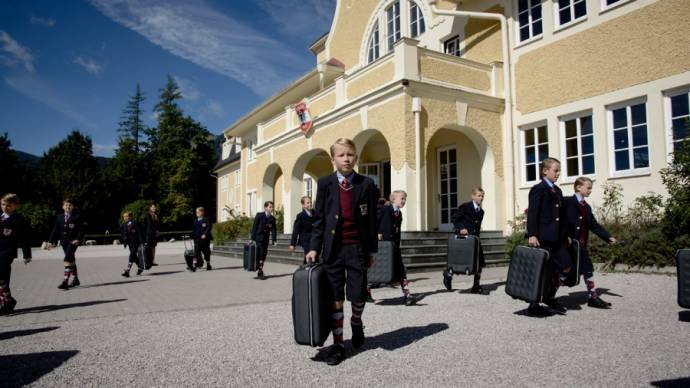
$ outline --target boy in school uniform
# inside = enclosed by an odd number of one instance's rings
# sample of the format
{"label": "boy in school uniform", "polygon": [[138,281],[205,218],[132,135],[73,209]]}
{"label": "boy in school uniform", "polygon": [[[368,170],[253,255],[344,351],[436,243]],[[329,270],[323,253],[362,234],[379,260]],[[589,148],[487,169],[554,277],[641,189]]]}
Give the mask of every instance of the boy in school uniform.
{"label": "boy in school uniform", "polygon": [[[64,253],[64,266],[63,281],[57,288],[65,290],[71,287],[75,287],[80,285],[77,269],[75,253],[83,237],[83,222],[80,216],[74,213],[74,205],[70,199],[64,199],[62,208],[64,212],[56,216],[54,227],[49,240],[51,247],[55,247],[59,241]],[[68,282],[71,275],[73,279],[71,284]]]}
{"label": "boy in school uniform", "polygon": [[[458,208],[453,214],[451,219],[455,229],[455,233],[459,235],[468,235],[480,237],[481,225],[484,215],[484,211],[481,205],[485,195],[484,190],[480,187],[474,187],[471,194],[472,200],[462,204]],[[470,292],[476,294],[483,294],[484,291],[480,284],[482,269],[486,265],[482,247],[480,241],[478,254],[479,264],[478,268],[474,276],[474,281]],[[450,269],[443,270],[443,283],[447,290],[452,290],[452,278],[453,274]]]}
{"label": "boy in school uniform", "polygon": [[274,205],[272,201],[266,201],[264,204],[264,212],[257,213],[255,217],[251,233],[251,240],[257,244],[258,267],[257,276],[260,279],[264,279],[263,267],[267,256],[269,240],[270,239],[275,246],[277,234],[276,227],[276,220],[273,214]]}
{"label": "boy in school uniform", "polygon": [[329,350],[325,360],[330,365],[337,365],[345,359],[345,351],[343,337],[344,303],[346,296],[352,305],[351,327],[352,331],[352,344],[355,349],[361,348],[365,342],[364,329],[361,319],[366,301],[367,270],[373,261],[377,248],[376,206],[379,192],[374,182],[370,178],[357,174],[353,169],[357,161],[357,151],[354,142],[349,139],[339,138],[330,148],[331,161],[337,171],[318,180],[316,202],[310,249],[307,255],[307,262],[313,262],[319,252],[332,289],[334,300],[332,315],[334,344]]}
{"label": "boy in school uniform", "polygon": [[590,231],[591,231],[609,244],[614,244],[618,241],[613,237],[597,222],[590,205],[584,200],[591,195],[592,187],[592,179],[585,177],[578,177],[574,184],[575,195],[564,199],[564,204],[567,217],[567,226],[569,237],[573,240],[579,241],[580,247],[581,273],[583,274],[586,286],[589,294],[588,303],[589,307],[606,309],[610,308],[611,304],[605,301],[598,295],[593,278],[594,267],[588,253],[587,246]]}
{"label": "boy in school uniform", "polygon": [[[389,241],[393,242],[394,265],[395,271],[395,279],[399,281],[403,294],[404,301],[407,306],[412,305],[416,303],[417,299],[410,291],[406,270],[402,260],[400,245],[401,243],[401,226],[403,218],[401,210],[406,205],[407,193],[402,190],[395,190],[390,195],[390,204],[380,207],[377,212],[378,236],[378,241]],[[370,291],[368,297],[371,298]]]}
{"label": "boy in school uniform", "polygon": [[12,263],[17,256],[18,247],[22,249],[25,264],[28,264],[32,258],[29,236],[31,231],[29,222],[15,212],[19,206],[19,199],[17,195],[11,193],[3,196],[0,202],[2,213],[0,216],[0,228],[2,232],[0,235],[0,315],[13,314],[17,301],[12,297],[10,289],[11,267]]}
{"label": "boy in school uniform", "polygon": [[209,271],[213,269],[210,262],[211,256],[210,244],[212,239],[211,228],[211,224],[208,218],[205,217],[205,209],[202,207],[196,207],[196,219],[193,226],[194,240],[194,254],[196,262],[194,264],[196,268],[202,268],[205,260],[206,262],[206,270]]}
{"label": "boy in school uniform", "polygon": [[136,262],[137,268],[137,275],[140,275],[144,269],[140,264],[137,255],[139,247],[142,243],[140,233],[141,235],[141,225],[133,219],[133,212],[126,212],[124,215],[124,221],[120,227],[122,238],[124,248],[129,248],[129,255],[127,268],[120,274],[124,277],[130,277],[130,272],[132,267]]}
{"label": "boy in school uniform", "polygon": [[301,201],[303,209],[297,216],[294,223],[289,250],[293,253],[296,246],[301,245],[304,252],[304,259],[303,263],[306,264],[306,256],[308,252],[311,238],[311,233],[313,220],[312,201],[309,196],[302,196]]}
{"label": "boy in school uniform", "polygon": [[[569,253],[567,248],[570,243],[566,227],[567,223],[562,192],[556,183],[560,175],[560,163],[557,159],[549,157],[540,162],[540,171],[541,181],[530,189],[527,219],[527,233],[529,246],[542,248],[548,250],[553,264],[553,272],[546,298],[545,303],[553,312],[564,315],[567,309],[559,303],[555,296],[558,289],[565,281],[572,265]],[[544,311],[538,303],[531,303],[528,310],[531,315],[543,315]]]}

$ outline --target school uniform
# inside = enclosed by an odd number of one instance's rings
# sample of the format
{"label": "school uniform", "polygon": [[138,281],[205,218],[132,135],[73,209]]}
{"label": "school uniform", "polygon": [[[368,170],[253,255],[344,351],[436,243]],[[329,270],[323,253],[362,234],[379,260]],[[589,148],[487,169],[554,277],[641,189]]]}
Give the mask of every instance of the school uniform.
{"label": "school uniform", "polygon": [[401,210],[394,205],[390,204],[379,208],[377,212],[378,233],[382,236],[381,241],[390,241],[393,243],[394,265],[394,273],[395,279],[399,281],[404,295],[406,299],[410,296],[409,283],[407,278],[406,269],[402,260],[400,245],[401,245],[401,226],[403,218]]}
{"label": "school uniform", "polygon": [[135,263],[137,267],[141,269],[137,255],[138,250],[142,242],[142,235],[141,226],[138,222],[134,221],[129,221],[121,224],[120,229],[122,237],[123,245],[129,249],[129,254],[128,263]]}
{"label": "school uniform", "polygon": [[567,231],[570,238],[575,241],[578,241],[580,245],[580,253],[581,271],[585,276],[586,279],[591,277],[594,270],[592,262],[587,250],[589,236],[589,232],[591,231],[608,243],[611,236],[597,221],[592,211],[591,206],[582,198],[578,194],[564,199],[564,203],[567,221]]}
{"label": "school uniform", "polygon": [[[375,254],[378,248],[376,211],[379,191],[372,179],[353,172],[346,178],[337,171],[319,180],[317,186],[317,198],[314,209],[314,218],[311,238],[310,249],[319,252],[333,290],[333,294],[336,301],[347,299],[351,301],[364,302],[366,293],[366,276],[370,255]],[[347,296],[344,289],[347,283]]]}
{"label": "school uniform", "polygon": [[[481,225],[484,215],[484,210],[472,200],[459,205],[452,215],[451,220],[454,226],[455,233],[459,235],[462,229],[467,229],[467,234],[480,238],[481,229]],[[478,256],[479,264],[474,276],[473,286],[470,292],[477,293],[483,293],[483,289],[479,286],[482,270],[486,265],[482,246],[480,241]],[[443,272],[444,279],[444,283],[449,290],[450,288],[450,282],[453,275],[449,269]]]}
{"label": "school uniform", "polygon": [[194,254],[198,261],[198,266],[203,266],[204,259],[207,262],[207,269],[210,269],[210,259],[211,255],[210,244],[212,239],[211,224],[208,218],[204,217],[202,218],[197,218],[194,222],[193,232],[194,236]]}
{"label": "school uniform", "polygon": [[21,248],[25,260],[30,260],[32,257],[29,238],[31,231],[29,222],[19,215],[15,213],[10,214],[2,213],[0,217],[0,313],[11,313],[16,305],[16,301],[12,297],[10,291],[11,266],[14,259],[17,258],[17,250]]}
{"label": "school uniform", "polygon": [[78,245],[71,244],[74,240],[81,242],[83,239],[83,222],[81,218],[78,214],[72,213],[71,214],[63,213],[56,216],[53,229],[49,240],[54,246],[59,242],[65,254],[64,261],[68,263],[75,263],[76,260],[75,255]]}
{"label": "school uniform", "polygon": [[295,246],[299,245],[302,246],[305,256],[309,252],[313,219],[313,212],[308,210],[303,209],[303,211],[298,214],[294,222],[290,245]]}
{"label": "school uniform", "polygon": [[251,239],[257,243],[257,253],[259,264],[259,272],[261,270],[266,258],[268,250],[269,240],[270,240],[275,244],[277,235],[276,224],[276,220],[274,216],[265,212],[261,212],[256,214],[251,233]]}
{"label": "school uniform", "polygon": [[145,239],[144,239],[146,258],[146,265],[147,269],[151,267],[155,258],[154,255],[154,249],[157,245],[159,222],[160,224],[158,217],[154,218],[150,212],[146,214],[145,221]]}

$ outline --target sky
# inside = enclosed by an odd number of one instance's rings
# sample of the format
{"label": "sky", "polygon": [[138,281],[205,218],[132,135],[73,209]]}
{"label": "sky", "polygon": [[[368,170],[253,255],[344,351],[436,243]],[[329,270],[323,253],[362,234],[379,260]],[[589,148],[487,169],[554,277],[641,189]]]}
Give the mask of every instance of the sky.
{"label": "sky", "polygon": [[95,156],[112,156],[117,143],[117,127],[124,109],[138,82],[145,94],[144,111],[148,126],[156,124],[153,109],[168,75],[174,77],[183,92],[182,109],[217,135],[257,105],[317,65],[308,47],[330,29],[336,0],[209,0],[205,1],[159,0],[25,0],[1,0],[0,5],[0,134],[7,132],[14,149],[40,156],[73,130],[78,129],[92,138]]}

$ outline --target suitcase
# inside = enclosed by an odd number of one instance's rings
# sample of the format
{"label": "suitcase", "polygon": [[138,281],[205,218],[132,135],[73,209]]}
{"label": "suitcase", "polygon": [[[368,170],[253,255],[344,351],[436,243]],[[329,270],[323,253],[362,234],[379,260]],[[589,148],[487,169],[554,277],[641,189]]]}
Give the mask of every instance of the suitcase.
{"label": "suitcase", "polygon": [[192,242],[190,247],[188,247],[187,242],[189,240],[185,235],[183,238],[184,246],[185,250],[184,251],[184,256],[185,262],[189,270],[190,269],[193,273],[196,269],[193,262],[194,260],[194,247]]}
{"label": "suitcase", "polygon": [[257,249],[257,245],[253,242],[244,245],[243,258],[243,262],[244,270],[251,272],[256,271],[258,268]]}
{"label": "suitcase", "polygon": [[378,252],[376,253],[373,265],[367,270],[367,281],[371,284],[388,284],[394,282],[394,249],[393,242],[389,241],[378,241]]}
{"label": "suitcase", "polygon": [[549,285],[551,269],[551,264],[549,258],[549,251],[542,249],[523,246],[519,246],[514,249],[508,271],[506,285],[505,289],[506,293],[515,299],[519,299],[532,303],[537,303],[541,301],[546,289]]}
{"label": "suitcase", "polygon": [[578,240],[572,240],[572,244],[570,246],[568,250],[573,265],[564,283],[567,287],[574,287],[580,284],[581,272],[580,250],[580,246]]}
{"label": "suitcase", "polygon": [[316,347],[322,346],[330,334],[332,326],[331,313],[332,305],[331,288],[324,267],[319,264],[301,266],[293,273],[292,314],[295,340],[298,344]]}
{"label": "suitcase", "polygon": [[686,308],[690,309],[690,249],[682,249],[677,252],[677,267],[678,289],[678,303],[680,307]]}
{"label": "suitcase", "polygon": [[146,250],[143,243],[142,242],[137,249],[137,260],[138,268],[143,269],[148,269],[146,266]]}
{"label": "suitcase", "polygon": [[479,238],[473,235],[461,236],[456,235],[449,238],[448,243],[447,264],[447,268],[451,269],[453,273],[458,274],[474,275],[479,269]]}

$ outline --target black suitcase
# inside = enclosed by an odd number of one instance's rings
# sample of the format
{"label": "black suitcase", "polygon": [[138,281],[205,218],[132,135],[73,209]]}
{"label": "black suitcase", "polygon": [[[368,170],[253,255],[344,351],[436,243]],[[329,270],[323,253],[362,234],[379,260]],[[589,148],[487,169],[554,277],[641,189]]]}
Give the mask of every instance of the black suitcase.
{"label": "black suitcase", "polygon": [[678,303],[680,307],[686,308],[690,309],[690,249],[682,249],[677,252],[677,267],[678,289]]}
{"label": "black suitcase", "polygon": [[569,287],[574,287],[580,284],[581,272],[580,246],[578,240],[573,240],[568,250],[573,266],[572,264],[571,270],[565,280],[564,284]]}
{"label": "black suitcase", "polygon": [[189,239],[185,236],[183,237],[184,247],[184,251],[183,255],[188,269],[194,272],[196,269],[193,262],[194,260],[194,248],[193,243],[191,243],[189,248],[187,242]]}
{"label": "black suitcase", "polygon": [[453,273],[458,274],[474,275],[479,269],[479,254],[480,250],[478,237],[472,235],[460,236],[456,235],[449,238],[448,242],[447,263],[447,268],[452,270]]}
{"label": "black suitcase", "polygon": [[244,245],[243,262],[244,270],[251,272],[258,270],[257,249],[257,245],[254,243],[249,243]]}
{"label": "black suitcase", "polygon": [[292,314],[295,340],[298,344],[315,347],[322,346],[330,334],[332,326],[331,312],[333,303],[330,284],[323,266],[319,264],[301,266],[293,273]]}
{"label": "black suitcase", "polygon": [[392,241],[378,241],[378,252],[376,253],[373,265],[367,270],[367,281],[371,284],[388,284],[394,282],[394,247]]}
{"label": "black suitcase", "polygon": [[549,258],[549,251],[542,249],[523,246],[519,246],[514,249],[508,271],[505,292],[513,298],[532,303],[537,303],[541,301],[545,291],[549,284],[551,265]]}

